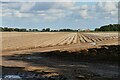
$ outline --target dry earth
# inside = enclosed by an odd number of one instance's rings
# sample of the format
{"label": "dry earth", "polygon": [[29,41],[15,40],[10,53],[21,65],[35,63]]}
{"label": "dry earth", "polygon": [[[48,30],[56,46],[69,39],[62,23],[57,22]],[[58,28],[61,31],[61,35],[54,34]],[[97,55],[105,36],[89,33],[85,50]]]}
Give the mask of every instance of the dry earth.
{"label": "dry earth", "polygon": [[[83,80],[78,78],[81,78],[86,77],[87,80],[90,79],[96,78],[99,80],[99,78],[103,78],[101,79],[103,80],[106,78],[116,78],[117,75],[118,77],[118,68],[120,68],[116,65],[108,64],[95,63],[85,62],[79,61],[81,62],[71,61],[64,61],[51,58],[42,57],[42,58],[39,56],[32,58],[34,57],[30,56],[31,58],[30,60],[26,59],[21,60],[21,57],[17,57],[17,59],[16,60],[16,55],[20,55],[18,56],[25,55],[30,55],[37,52],[38,53],[52,51],[58,50],[63,51],[67,51],[71,52],[75,51],[84,50],[91,48],[100,48],[102,44],[103,45],[118,45],[118,33],[78,33],[60,32],[27,32],[23,33],[13,32],[3,32],[2,35],[2,52],[1,56],[3,56],[2,59],[1,66],[9,67],[22,67],[27,71],[36,71],[40,72],[41,71],[57,73],[61,74],[66,76],[68,80]],[[12,56],[14,57],[11,59],[8,58]],[[6,70],[11,73],[11,69],[13,68],[10,68],[10,71]],[[21,56],[24,57],[26,56]]]}
{"label": "dry earth", "polygon": [[[31,49],[40,48],[53,46],[68,45],[73,44],[86,43],[90,43],[97,42],[95,43],[102,41],[113,39],[117,39],[118,37],[118,33],[77,33],[61,32],[35,32],[31,33],[33,32],[26,32],[22,33],[14,32],[3,32],[2,35],[2,51],[13,50],[11,51],[16,50]],[[111,43],[114,44],[118,44],[116,41],[115,43]]]}

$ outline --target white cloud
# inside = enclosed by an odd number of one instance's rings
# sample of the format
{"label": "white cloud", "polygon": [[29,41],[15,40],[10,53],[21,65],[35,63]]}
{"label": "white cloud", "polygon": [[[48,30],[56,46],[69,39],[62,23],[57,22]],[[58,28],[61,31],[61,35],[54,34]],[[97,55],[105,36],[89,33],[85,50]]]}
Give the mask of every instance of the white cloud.
{"label": "white cloud", "polygon": [[13,9],[2,9],[2,16],[13,16],[13,14],[15,10]]}
{"label": "white cloud", "polygon": [[55,1],[57,2],[40,2],[36,3],[34,2],[12,3],[6,3],[2,4],[3,8],[2,12],[3,14],[3,16],[10,16],[22,18],[23,17],[29,18],[32,17],[37,18],[35,17],[40,17],[42,20],[47,21],[47,20],[49,21],[53,21],[61,19],[69,18],[76,19],[76,18],[79,19],[89,19],[95,17],[93,18],[98,18],[98,19],[102,17],[103,18],[107,19],[110,18],[115,18],[115,20],[118,14],[117,5],[117,3],[111,2],[101,2],[97,3],[96,7],[95,5],[88,5],[86,4],[76,5],[73,0],[73,2],[59,2]]}
{"label": "white cloud", "polygon": [[45,16],[47,14],[42,13],[44,14],[36,14],[39,16]]}
{"label": "white cloud", "polygon": [[57,5],[59,9],[60,8],[63,7],[64,8],[68,8],[73,7],[76,2],[74,1],[76,0],[67,0],[69,1],[63,0],[53,0],[56,2],[54,6],[54,7],[58,8],[56,7]]}
{"label": "white cloud", "polygon": [[65,10],[59,9],[51,9],[45,12],[45,16],[42,18],[46,21],[53,21],[64,18],[65,16],[66,18],[67,13],[65,13]]}
{"label": "white cloud", "polygon": [[85,9],[85,10],[89,8],[88,5],[84,5],[80,6],[81,9]]}
{"label": "white cloud", "polygon": [[23,17],[22,13],[18,12],[20,11],[15,11],[14,14],[16,17]]}
{"label": "white cloud", "polygon": [[108,19],[115,20],[119,20],[117,19],[118,17],[118,3],[116,2],[99,2],[98,4],[97,2],[96,9],[96,13],[94,14],[97,14],[98,19],[99,18],[103,17],[102,18],[106,19],[110,20]]}
{"label": "white cloud", "polygon": [[23,3],[21,6],[20,11],[24,12],[29,11],[30,11],[33,6],[35,6],[36,3],[34,2],[25,2],[27,3]]}
{"label": "white cloud", "polygon": [[79,14],[80,17],[84,19],[92,18],[91,14],[90,14],[92,10],[92,7],[94,6],[83,5],[79,5],[81,6],[75,6],[69,9],[74,13],[71,15]]}
{"label": "white cloud", "polygon": [[68,9],[72,7],[74,7],[75,3],[76,2],[56,2],[52,8],[55,8],[60,9],[58,8],[63,9]]}
{"label": "white cloud", "polygon": [[14,14],[7,12],[9,13],[5,13],[1,15],[3,16],[12,16]]}
{"label": "white cloud", "polygon": [[112,11],[110,12],[112,16],[113,15],[117,15],[118,13],[117,9],[116,11]]}
{"label": "white cloud", "polygon": [[[116,14],[118,10],[118,7],[116,6],[118,6],[116,2],[100,2],[98,3],[97,3],[96,7],[96,11],[99,11],[100,13],[100,11],[108,14],[113,13],[110,15],[112,15]],[[114,13],[115,11],[116,13]]]}
{"label": "white cloud", "polygon": [[91,13],[90,15],[91,10],[91,6],[85,5],[81,5],[80,7],[80,11],[79,12],[81,17],[85,19],[92,18]]}
{"label": "white cloud", "polygon": [[54,21],[58,18],[51,16],[46,15],[48,16],[46,16],[43,18],[45,22],[46,21],[53,22]]}
{"label": "white cloud", "polygon": [[112,2],[108,2],[104,4],[104,9],[107,11],[113,11],[117,10],[117,8],[116,3]]}
{"label": "white cloud", "polygon": [[24,17],[29,18],[35,16],[34,14],[28,13],[22,13],[19,11],[14,11],[14,16],[17,17],[21,18]]}
{"label": "white cloud", "polygon": [[[72,6],[73,6],[74,3],[72,2],[61,2],[55,1],[57,2],[37,2],[39,3],[34,2],[30,2],[16,3],[3,3],[2,5],[4,9],[3,12],[3,14],[8,14],[9,13],[14,14],[14,16],[19,17],[29,17],[27,16],[31,17],[29,15],[34,14],[38,16],[45,16],[47,12],[48,14],[49,12],[49,16],[52,15],[52,18],[54,14],[56,18],[56,14],[59,18],[60,15],[61,17],[65,15],[64,14],[63,10]],[[28,16],[26,15],[27,13],[28,15]],[[10,11],[5,11],[8,10]],[[5,15],[7,16],[9,15]]]}
{"label": "white cloud", "polygon": [[29,17],[34,16],[34,14],[28,13],[23,13],[18,10],[12,9],[3,9],[2,12],[2,16],[7,17],[19,17],[20,18],[25,17]]}
{"label": "white cloud", "polygon": [[82,10],[80,11],[79,12],[81,17],[85,19],[90,18],[91,18],[87,10]]}
{"label": "white cloud", "polygon": [[16,10],[20,9],[20,8],[22,4],[23,3],[11,2],[7,2],[5,3],[1,3],[2,8],[6,9],[10,8],[8,9],[16,9]]}
{"label": "white cloud", "polygon": [[46,12],[53,14],[56,13],[54,14],[58,13],[61,13],[65,10],[59,9],[51,9]]}

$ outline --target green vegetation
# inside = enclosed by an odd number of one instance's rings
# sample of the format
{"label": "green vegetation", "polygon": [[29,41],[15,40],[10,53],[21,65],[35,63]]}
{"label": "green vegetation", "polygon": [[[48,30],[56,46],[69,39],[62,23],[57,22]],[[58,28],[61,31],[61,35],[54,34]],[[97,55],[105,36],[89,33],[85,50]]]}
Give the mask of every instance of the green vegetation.
{"label": "green vegetation", "polygon": [[21,29],[17,28],[13,28],[3,27],[5,28],[1,27],[0,26],[0,31],[3,32],[14,32],[12,31],[19,32],[77,32],[78,30],[67,29],[53,30],[49,29],[51,28],[45,28],[41,30],[37,29],[28,29],[28,30],[24,28]]}
{"label": "green vegetation", "polygon": [[0,27],[0,31],[6,31],[10,32],[14,31],[21,32],[26,32],[28,30],[24,28],[21,29],[17,28],[13,28],[3,27],[5,28]]}
{"label": "green vegetation", "polygon": [[101,26],[100,28],[96,28],[95,31],[120,31],[120,24],[108,24],[110,25]]}
{"label": "green vegetation", "polygon": [[50,32],[50,28],[45,28],[47,29],[42,29],[41,32]]}
{"label": "green vegetation", "polygon": [[52,30],[49,28],[45,28],[41,30],[37,29],[28,29],[28,30],[24,28],[20,29],[21,28],[12,28],[4,27],[0,27],[0,31],[4,32],[8,31],[9,32],[17,31],[15,32],[79,32],[77,31],[82,32],[92,32],[97,31],[95,32],[100,31],[120,31],[120,24],[110,24],[108,25],[102,26],[99,28],[95,28],[95,30],[92,30],[88,29],[84,30],[76,29],[78,30],[68,29],[62,29],[56,30]]}

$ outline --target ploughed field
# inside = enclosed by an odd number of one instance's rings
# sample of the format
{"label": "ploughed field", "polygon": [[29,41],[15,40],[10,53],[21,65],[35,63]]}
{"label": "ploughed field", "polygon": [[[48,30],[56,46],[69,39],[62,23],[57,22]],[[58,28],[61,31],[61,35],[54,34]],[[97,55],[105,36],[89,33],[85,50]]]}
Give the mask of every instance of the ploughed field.
{"label": "ploughed field", "polygon": [[61,46],[75,44],[90,43],[95,44],[103,41],[112,40],[116,39],[116,43],[110,43],[113,44],[117,44],[118,35],[117,31],[115,34],[115,32],[111,32],[107,33],[108,32],[102,33],[104,32],[92,33],[88,32],[80,33],[82,32],[77,33],[73,32],[3,32],[2,35],[2,49],[3,51],[10,50],[15,50],[32,49],[39,48],[48,47]]}
{"label": "ploughed field", "polygon": [[44,80],[104,80],[108,79],[113,80],[120,80],[118,77],[119,75],[118,59],[120,51],[119,50],[120,46],[118,43],[118,33],[116,32],[87,32],[3,32],[2,35],[2,54],[0,55],[1,59],[0,66],[2,69],[2,74],[0,75],[0,79],[2,76],[3,80],[5,80],[11,78],[16,78],[14,77],[20,78],[20,80],[31,80],[39,80],[37,79]]}

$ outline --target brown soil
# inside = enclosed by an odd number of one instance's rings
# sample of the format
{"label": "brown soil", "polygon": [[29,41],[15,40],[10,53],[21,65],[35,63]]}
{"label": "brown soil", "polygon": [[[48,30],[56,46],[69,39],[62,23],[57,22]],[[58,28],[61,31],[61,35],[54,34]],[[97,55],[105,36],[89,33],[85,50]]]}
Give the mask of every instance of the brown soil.
{"label": "brown soil", "polygon": [[[64,75],[67,79],[68,80],[91,80],[106,80],[106,78],[108,78],[112,80],[114,79],[117,80],[119,74],[118,70],[119,68],[117,64],[110,64],[104,63],[104,60],[101,64],[98,60],[98,64],[97,62],[83,61],[77,59],[77,61],[73,59],[74,60],[67,59],[69,60],[65,60],[64,58],[68,58],[70,56],[64,56],[63,58],[61,57],[59,58],[60,55],[56,58],[51,56],[45,57],[47,56],[36,55],[37,54],[36,53],[40,54],[44,52],[45,53],[53,51],[59,50],[61,55],[62,53],[60,52],[69,51],[68,52],[70,55],[72,51],[73,52],[78,52],[82,50],[84,53],[88,50],[86,49],[95,48],[101,48],[102,45],[117,45],[118,43],[118,39],[116,38],[108,39],[100,41],[97,41],[95,38],[93,41],[95,40],[96,45],[92,45],[90,41],[92,39],[86,39],[91,35],[88,36],[88,34],[84,35],[78,35],[82,37],[81,40],[79,39],[75,39],[75,35],[77,34],[72,33],[72,36],[70,33],[50,33],[52,34],[46,33],[47,34],[39,33],[29,34],[29,36],[26,32],[25,36],[23,36],[19,34],[20,37],[18,39],[18,33],[16,34],[11,34],[14,36],[8,36],[3,33],[3,45],[4,45],[2,53],[0,56],[2,57],[2,61],[0,65],[4,67],[2,68],[5,68],[3,72],[6,73],[10,73],[11,71],[15,72],[15,67],[18,68],[18,67],[23,68],[19,70],[22,71],[33,71],[34,73],[37,72],[50,72],[54,74]],[[40,47],[29,48],[30,44],[32,47],[34,44],[38,44],[39,47],[39,44],[37,43],[40,42],[40,36],[44,35],[42,38],[44,37],[43,41],[48,39],[48,41],[44,42],[46,43],[50,43],[51,42],[52,44],[55,42],[50,40],[50,42],[49,39],[52,39],[55,40],[56,44],[55,44],[51,46],[51,45],[44,47]],[[17,46],[21,45],[21,43],[23,48],[20,48],[16,49]],[[61,38],[57,39],[58,38],[53,39],[53,37],[56,37],[58,36]],[[67,40],[69,40],[72,42],[67,42]],[[44,74],[49,76],[51,74]],[[32,40],[34,41],[32,42],[28,42]],[[11,49],[8,49],[10,45]],[[49,35],[50,37],[51,38],[47,38]],[[34,42],[37,41],[37,40],[39,41],[36,43]],[[73,43],[73,42],[78,42],[74,44]],[[84,42],[87,40],[89,41],[87,42]],[[58,45],[59,43],[63,45]],[[53,36],[53,34],[57,34],[55,35]],[[75,40],[79,40],[79,41],[75,41]],[[66,37],[63,37],[65,36],[66,34]],[[82,40],[83,40],[83,42],[81,42]],[[46,37],[44,36],[47,35]],[[62,35],[64,34],[64,36]],[[43,44],[45,45],[47,44]],[[36,54],[34,55],[32,54]],[[11,44],[8,44],[9,43]],[[17,43],[19,44],[16,44]],[[27,44],[24,44],[25,43]],[[67,44],[68,43],[70,44]],[[29,47],[26,47],[27,46]]]}

